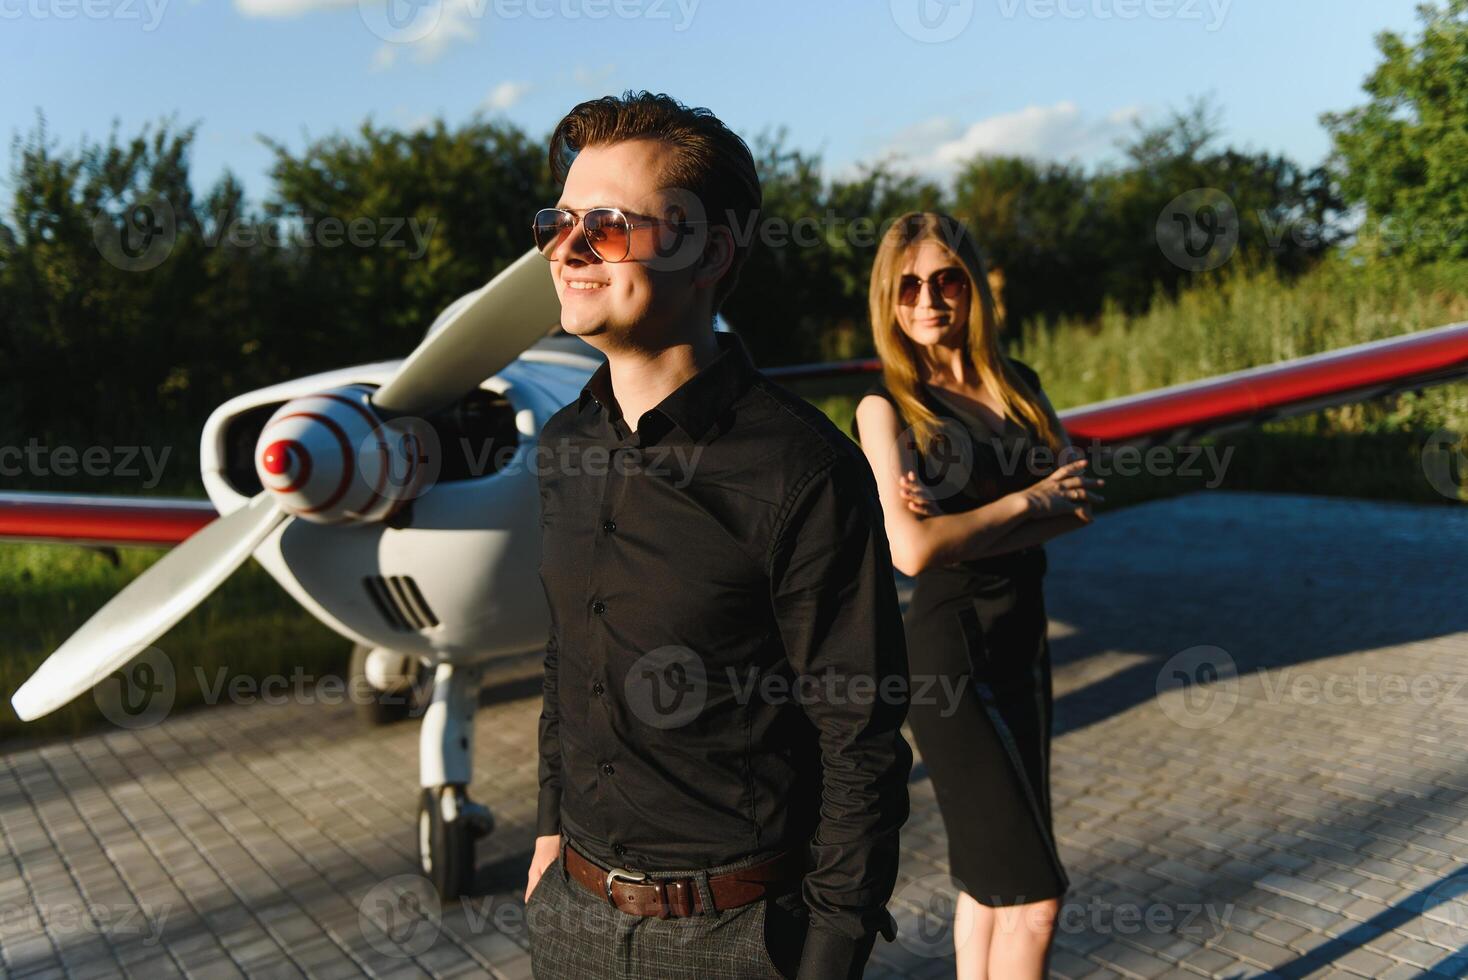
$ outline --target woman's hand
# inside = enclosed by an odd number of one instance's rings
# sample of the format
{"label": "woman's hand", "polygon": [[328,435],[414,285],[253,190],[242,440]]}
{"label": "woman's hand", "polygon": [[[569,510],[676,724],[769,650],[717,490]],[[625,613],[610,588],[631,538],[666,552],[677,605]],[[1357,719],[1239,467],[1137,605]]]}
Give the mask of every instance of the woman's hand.
{"label": "woman's hand", "polygon": [[1092,489],[1105,483],[1104,479],[1081,476],[1081,471],[1089,461],[1083,458],[1063,465],[1040,481],[1021,491],[1017,491],[1025,498],[1031,520],[1072,513],[1086,524],[1092,521],[1091,502],[1105,500]]}
{"label": "woman's hand", "polygon": [[920,517],[936,516],[941,512],[936,500],[929,489],[918,480],[914,470],[909,470],[901,475],[899,483],[901,498],[908,508]]}

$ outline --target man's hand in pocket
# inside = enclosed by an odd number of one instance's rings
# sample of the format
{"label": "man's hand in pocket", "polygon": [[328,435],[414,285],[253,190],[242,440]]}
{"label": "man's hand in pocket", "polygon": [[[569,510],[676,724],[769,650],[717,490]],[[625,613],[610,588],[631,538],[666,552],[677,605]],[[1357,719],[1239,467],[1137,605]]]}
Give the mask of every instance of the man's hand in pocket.
{"label": "man's hand in pocket", "polygon": [[534,850],[528,873],[524,901],[528,903],[530,896],[544,872],[559,856],[561,841],[560,834],[537,837]]}

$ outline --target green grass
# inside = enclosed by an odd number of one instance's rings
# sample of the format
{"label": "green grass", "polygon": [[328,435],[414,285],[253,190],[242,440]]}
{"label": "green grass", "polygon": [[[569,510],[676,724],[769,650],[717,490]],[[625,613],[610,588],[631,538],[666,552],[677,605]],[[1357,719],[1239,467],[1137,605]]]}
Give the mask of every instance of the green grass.
{"label": "green grass", "polygon": [[[86,693],[58,711],[30,723],[21,722],[9,704],[10,695],[56,647],[116,593],[164,553],[159,549],[120,549],[117,568],[102,552],[64,544],[4,543],[0,545],[0,621],[7,626],[0,639],[0,745],[39,736],[69,736],[110,724],[91,695]],[[351,646],[303,610],[253,561],[235,573],[225,585],[153,645],[171,660],[177,684],[172,712],[203,702],[200,674],[208,687],[215,687],[220,674],[253,678],[255,683],[268,676],[340,674],[344,670]]]}
{"label": "green grass", "polygon": [[[1095,322],[1063,322],[1052,329],[1026,324],[1014,352],[1037,370],[1057,407],[1087,403],[1340,348],[1468,319],[1468,261],[1416,267],[1385,263],[1356,267],[1343,258],[1326,262],[1294,282],[1286,284],[1270,273],[1253,273],[1240,269],[1205,278],[1176,300],[1158,302],[1145,314],[1131,317],[1111,308]],[[1395,428],[1405,420],[1390,405],[1335,411],[1333,425],[1358,432],[1373,418],[1379,428]],[[1440,390],[1442,400],[1417,407],[1439,420],[1468,421],[1468,390],[1459,385]]]}

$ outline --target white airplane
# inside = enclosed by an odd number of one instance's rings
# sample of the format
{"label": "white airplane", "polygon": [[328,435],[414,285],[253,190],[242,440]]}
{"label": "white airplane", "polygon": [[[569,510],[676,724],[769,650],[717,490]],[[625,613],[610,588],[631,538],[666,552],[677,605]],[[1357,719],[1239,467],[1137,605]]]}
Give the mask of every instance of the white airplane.
{"label": "white airplane", "polygon": [[[473,877],[475,841],[494,827],[490,810],[469,798],[474,714],[486,665],[544,649],[549,620],[539,576],[538,434],[547,418],[575,397],[603,356],[581,340],[557,332],[560,309],[547,262],[532,249],[484,286],[451,303],[408,359],[355,366],[290,381],[233,398],[212,412],[202,432],[201,463],[209,502],[76,497],[52,494],[0,493],[0,538],[108,543],[171,543],[177,546],[115,596],[46,660],[11,698],[18,716],[29,721],[53,711],[133,662],[253,555],[309,613],[354,644],[349,681],[370,691],[359,712],[377,724],[421,711],[418,851],[423,873],[446,900],[466,892]],[[1137,445],[1171,441],[1468,375],[1468,323],[1455,325],[1061,412],[1073,439]],[[871,359],[766,370],[779,381],[816,381],[834,389],[864,383],[880,366]]]}
{"label": "white airplane", "polygon": [[533,249],[484,286],[449,305],[407,360],[360,365],[306,377],[236,397],[212,412],[203,430],[201,460],[206,492],[220,516],[193,534],[122,590],[48,658],[11,698],[18,716],[29,721],[60,707],[132,661],[253,556],[313,615],[355,644],[352,670],[377,692],[364,713],[380,721],[407,715],[419,671],[433,675],[420,738],[419,851],[423,872],[446,899],[462,893],[472,877],[475,839],[493,829],[489,808],[469,799],[474,714],[484,665],[494,659],[545,648],[548,616],[539,576],[538,485],[533,454],[542,423],[576,394],[599,362],[599,353],[575,337],[546,338],[558,326],[560,307],[546,259]]}

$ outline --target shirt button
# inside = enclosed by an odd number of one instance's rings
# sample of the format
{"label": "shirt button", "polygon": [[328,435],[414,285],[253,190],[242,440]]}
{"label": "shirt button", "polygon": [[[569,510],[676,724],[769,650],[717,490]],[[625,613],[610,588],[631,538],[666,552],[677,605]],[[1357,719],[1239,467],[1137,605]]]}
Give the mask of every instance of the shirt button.
{"label": "shirt button", "polygon": [[602,696],[605,690],[603,683],[597,680],[592,686],[592,691],[595,696]]}
{"label": "shirt button", "polygon": [[609,776],[613,775],[614,771],[614,766],[610,763],[604,763],[601,767],[601,771],[604,775]]}
{"label": "shirt button", "polygon": [[609,519],[602,522],[602,530],[606,532],[611,532],[615,530],[616,526],[615,522]]}
{"label": "shirt button", "polygon": [[618,844],[613,844],[613,852],[620,857],[625,855],[627,849],[624,845]]}
{"label": "shirt button", "polygon": [[599,615],[604,613],[606,607],[604,602],[601,600],[595,600],[592,605],[592,611]]}

